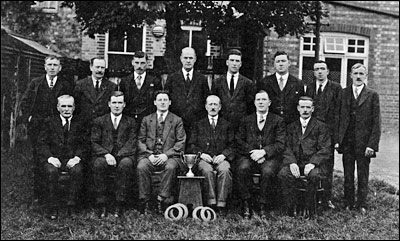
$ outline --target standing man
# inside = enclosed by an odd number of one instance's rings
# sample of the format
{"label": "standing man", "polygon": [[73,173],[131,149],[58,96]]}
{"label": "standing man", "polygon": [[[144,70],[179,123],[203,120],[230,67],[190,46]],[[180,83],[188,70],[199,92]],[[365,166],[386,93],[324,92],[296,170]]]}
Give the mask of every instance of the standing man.
{"label": "standing man", "polygon": [[41,174],[40,169],[42,169],[38,156],[37,147],[37,140],[40,131],[44,128],[43,123],[47,118],[59,115],[57,108],[58,97],[65,94],[72,94],[73,90],[73,84],[71,79],[71,81],[59,78],[58,75],[62,68],[59,57],[51,55],[45,58],[44,68],[46,72],[46,74],[32,80],[29,84],[21,100],[22,123],[27,123],[28,137],[29,137],[33,154],[34,176],[34,200],[41,201],[43,185],[44,185],[41,180]]}
{"label": "standing man", "polygon": [[196,54],[194,48],[186,47],[182,49],[180,58],[182,65],[182,69],[168,76],[166,81],[165,88],[169,93],[171,104],[171,111],[183,119],[184,127],[188,138],[190,138],[191,125],[198,119],[207,116],[203,107],[206,98],[209,93],[207,78],[205,76],[194,70],[194,65],[196,61]]}
{"label": "standing man", "polygon": [[92,73],[89,77],[79,80],[76,85],[74,91],[74,96],[76,100],[76,110],[78,115],[84,120],[88,122],[88,128],[91,128],[91,122],[96,118],[105,114],[109,112],[108,103],[113,92],[118,86],[104,77],[106,65],[105,59],[100,57],[96,57],[91,59],[90,64],[90,69]]}
{"label": "standing man", "polygon": [[239,73],[239,70],[242,65],[242,54],[238,49],[233,49],[228,52],[226,63],[228,69],[227,74],[215,80],[215,85],[212,92],[220,98],[222,104],[221,117],[222,117],[231,123],[235,131],[237,130],[241,119],[249,114],[254,112],[254,107],[253,103],[255,92],[255,86],[252,80],[245,77]]}
{"label": "standing man", "polygon": [[314,110],[314,106],[312,98],[307,96],[302,96],[299,100],[297,108],[300,114],[300,119],[287,126],[286,147],[283,156],[283,166],[278,175],[282,185],[282,193],[285,201],[284,208],[284,212],[290,216],[294,216],[295,192],[296,183],[300,176],[305,176],[308,181],[306,187],[307,191],[306,204],[310,212],[310,218],[313,214],[315,202],[314,198],[319,181],[325,178],[328,172],[326,163],[330,161],[333,154],[331,151],[331,140],[328,126],[316,118],[311,116]]}
{"label": "standing man", "polygon": [[252,199],[251,191],[252,185],[252,174],[255,172],[261,172],[260,185],[260,199],[261,207],[260,217],[266,217],[267,201],[271,199],[268,191],[271,187],[271,179],[277,176],[281,163],[282,153],[284,149],[285,141],[285,125],[282,118],[273,113],[269,112],[269,108],[271,102],[267,93],[265,90],[260,90],[255,96],[254,104],[256,108],[256,113],[250,115],[242,119],[236,139],[238,146],[240,155],[237,160],[236,175],[238,188],[243,204],[243,214],[244,218],[250,218],[251,214],[250,202]]}
{"label": "standing man", "polygon": [[[226,205],[227,197],[232,188],[232,174],[230,168],[230,164],[234,159],[234,132],[229,122],[219,116],[218,114],[221,109],[221,103],[220,98],[214,95],[207,96],[205,108],[208,113],[208,117],[201,120],[195,123],[192,130],[192,135],[188,143],[188,153],[196,153],[201,152],[200,161],[198,165],[198,169],[202,176],[206,176],[203,187],[208,205],[216,209],[220,214],[224,214]],[[217,171],[216,175],[214,174],[213,170]]]}
{"label": "standing man", "polygon": [[40,134],[38,139],[38,153],[40,158],[41,168],[45,174],[45,178],[48,191],[48,196],[49,216],[51,220],[57,219],[58,215],[59,205],[57,197],[57,193],[58,179],[61,172],[68,172],[70,175],[70,180],[68,188],[68,200],[66,204],[69,216],[71,215],[76,204],[76,200],[83,182],[83,178],[82,163],[87,161],[86,159],[89,148],[87,130],[83,127],[83,123],[73,116],[74,108],[74,98],[69,95],[63,95],[58,98],[57,108],[60,114],[51,118],[46,121]]}
{"label": "standing man", "polygon": [[[115,91],[111,96],[108,104],[111,112],[95,119],[93,125],[91,137],[93,164],[94,179],[96,191],[96,204],[98,208],[98,214],[100,218],[107,216],[106,198],[107,182],[107,173],[115,172],[115,194],[117,203],[114,215],[116,217],[121,217],[124,212],[126,201],[127,192],[129,187],[129,181],[132,177],[134,168],[136,165],[136,147],[137,145],[136,124],[134,119],[122,113],[126,105],[123,93],[119,91]],[[111,207],[110,202],[107,207]]]}
{"label": "standing man", "polygon": [[304,91],[303,83],[295,77],[289,73],[290,60],[287,53],[283,51],[277,51],[274,56],[274,65],[276,72],[275,74],[265,77],[257,82],[257,90],[266,90],[272,101],[270,111],[282,117],[287,125],[292,122],[298,120],[299,114],[296,108],[298,101],[299,97],[303,95]]}
{"label": "standing man", "polygon": [[337,134],[335,140],[335,147],[339,153],[343,153],[343,163],[345,180],[344,183],[344,194],[346,202],[346,209],[353,209],[355,202],[354,174],[355,168],[355,163],[357,163],[358,191],[357,194],[357,206],[362,213],[366,213],[367,209],[368,181],[369,177],[369,166],[371,158],[376,157],[376,153],[379,149],[379,144],[381,133],[381,123],[379,97],[377,92],[367,87],[365,83],[368,75],[367,68],[362,64],[358,63],[351,67],[351,76],[353,84],[345,88],[340,95],[340,103],[339,124]]}
{"label": "standing man", "polygon": [[147,68],[148,55],[141,51],[135,51],[132,61],[134,72],[126,77],[122,78],[120,85],[120,89],[124,94],[126,98],[126,108],[124,109],[124,113],[131,117],[133,117],[138,124],[137,126],[139,131],[141,121],[143,117],[148,115],[154,112],[156,108],[153,103],[155,91],[163,89],[160,80],[155,77],[148,74],[146,70]]}
{"label": "standing man", "polygon": [[138,137],[138,160],[137,171],[139,190],[139,196],[142,206],[140,212],[146,215],[149,211],[149,204],[151,192],[151,186],[152,182],[151,175],[153,171],[162,171],[161,181],[157,198],[157,204],[156,208],[157,213],[162,213],[165,205],[165,200],[169,198],[176,182],[177,172],[185,168],[180,159],[180,155],[185,149],[186,135],[182,119],[168,110],[171,102],[167,91],[157,91],[155,95],[154,105],[156,106],[157,111],[143,118]]}
{"label": "standing man", "polygon": [[338,123],[339,112],[339,108],[338,104],[339,100],[339,95],[342,90],[342,88],[339,83],[333,81],[328,79],[329,69],[325,61],[320,60],[314,63],[314,72],[315,80],[311,84],[307,86],[306,95],[312,98],[314,103],[314,110],[311,115],[328,126],[331,140],[331,159],[326,163],[327,165],[328,174],[326,179],[324,179],[323,186],[325,190],[325,200],[328,202],[324,204],[325,208],[335,209],[335,207],[331,200],[332,194],[333,169],[334,165],[334,145],[333,136]]}

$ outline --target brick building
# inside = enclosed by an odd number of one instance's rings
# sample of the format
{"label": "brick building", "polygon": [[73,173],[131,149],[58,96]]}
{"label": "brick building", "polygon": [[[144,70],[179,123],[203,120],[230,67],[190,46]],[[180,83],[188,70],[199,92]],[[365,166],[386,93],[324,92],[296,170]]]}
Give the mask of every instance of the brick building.
{"label": "brick building", "polygon": [[[324,2],[324,7],[329,10],[329,17],[322,21],[330,25],[323,25],[321,29],[320,44],[320,59],[325,60],[330,68],[330,78],[338,82],[344,87],[351,83],[348,72],[354,64],[360,62],[368,66],[369,75],[368,80],[368,85],[379,92],[380,98],[383,131],[398,133],[399,123],[399,3],[395,1],[376,1],[372,2],[366,1],[330,1]],[[104,56],[107,60],[109,72],[115,76],[131,68],[130,62],[133,51],[140,50],[148,53],[150,58],[149,65],[150,69],[157,65],[157,60],[161,60],[165,52],[165,20],[158,20],[155,25],[150,26],[146,25],[135,32],[127,33],[123,36],[116,36],[111,33],[96,35],[95,40],[83,35],[82,42],[82,59],[87,60],[95,56]],[[313,76],[312,68],[314,59],[315,35],[311,33],[299,38],[288,36],[278,39],[277,34],[273,32],[264,39],[264,75],[273,73],[272,57],[275,52],[282,49],[290,53],[290,57],[292,64],[291,73],[306,81],[312,80]],[[208,44],[206,53],[201,53],[207,56],[219,56],[221,52],[220,48]]]}
{"label": "brick building", "polygon": [[[360,62],[368,66],[368,85],[379,93],[382,119],[382,128],[383,132],[398,133],[399,127],[399,2],[391,1],[330,1],[323,4],[329,11],[329,18],[323,21],[330,25],[323,25],[321,29],[319,58],[326,61],[331,70],[329,78],[340,83],[344,87],[352,83],[348,73],[354,64]],[[315,34],[308,34],[299,39],[292,37],[277,38],[277,34],[273,33],[265,38],[264,47],[264,75],[274,73],[272,58],[274,53],[278,50],[284,50],[290,53],[291,66],[290,73],[306,81],[312,80],[313,74],[312,70],[314,58]]]}

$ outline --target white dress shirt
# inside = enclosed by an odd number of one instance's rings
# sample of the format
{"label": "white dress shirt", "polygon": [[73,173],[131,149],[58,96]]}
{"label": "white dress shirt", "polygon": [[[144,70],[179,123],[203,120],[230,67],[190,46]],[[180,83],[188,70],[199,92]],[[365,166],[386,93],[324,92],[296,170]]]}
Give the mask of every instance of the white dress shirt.
{"label": "white dress shirt", "polygon": [[183,75],[186,82],[187,76],[187,75],[189,72],[189,77],[191,81],[193,78],[193,70],[194,72],[193,68],[188,72],[184,69],[183,67],[182,69]]}
{"label": "white dress shirt", "polygon": [[[114,126],[115,124],[114,122],[116,121],[116,125],[118,128],[121,118],[122,118],[122,114],[121,114],[117,116],[116,116],[112,113],[110,113],[112,123],[113,123]],[[116,120],[115,119],[116,117]]]}
{"label": "white dress shirt", "polygon": [[214,120],[215,126],[217,126],[218,119],[218,115],[214,116],[212,116],[208,115],[208,117],[210,125],[212,125],[212,117]]}
{"label": "white dress shirt", "polygon": [[353,93],[354,97],[357,99],[356,95],[355,91],[356,93],[356,88],[357,90],[358,96],[360,96],[362,89],[363,91],[364,85],[364,84],[360,86],[358,86],[352,85]]}
{"label": "white dress shirt", "polygon": [[162,112],[157,111],[157,121],[159,119],[161,114],[163,115],[162,118],[163,118],[163,122],[165,122],[165,119],[168,114],[169,111],[167,109],[167,111],[162,113]]}
{"label": "white dress shirt", "polygon": [[68,130],[70,130],[70,127],[72,116],[68,118],[66,118],[61,115],[60,116],[60,117],[62,121],[62,125],[63,127],[66,123],[66,119],[68,119],[69,123]]}
{"label": "white dress shirt", "polygon": [[[234,74],[233,73],[234,77],[234,88],[235,90],[237,85],[239,74],[239,72],[238,72]],[[230,83],[232,76],[232,74],[229,72],[227,72],[227,82],[229,89],[230,87]]]}
{"label": "white dress shirt", "polygon": [[317,80],[316,83],[316,90],[315,88],[316,92],[317,93],[319,89],[321,84],[322,84],[322,88],[321,92],[322,91],[324,90],[326,85],[328,81],[328,79],[327,79],[322,82]]}
{"label": "white dress shirt", "polygon": [[102,79],[96,80],[92,75],[92,80],[94,88],[96,88],[96,82],[99,81],[99,87],[100,87],[102,83]]}
{"label": "white dress shirt", "polygon": [[277,79],[278,84],[279,86],[280,79],[282,76],[283,80],[283,88],[285,87],[288,79],[289,73],[283,74],[285,75],[281,75],[277,73],[275,74]]}
{"label": "white dress shirt", "polygon": [[302,131],[303,135],[309,122],[311,117],[310,117],[306,119],[304,119],[300,117],[300,121],[302,126]]}
{"label": "white dress shirt", "polygon": [[[46,73],[46,79],[49,87],[51,88],[51,82],[50,78]],[[53,88],[55,85],[57,80],[57,76],[56,75],[53,79]]]}
{"label": "white dress shirt", "polygon": [[140,80],[140,86],[143,86],[143,82],[144,82],[146,76],[146,72],[144,72],[144,73],[140,75],[135,72],[134,71],[134,75],[135,85],[136,83],[136,82],[139,76],[141,77]]}

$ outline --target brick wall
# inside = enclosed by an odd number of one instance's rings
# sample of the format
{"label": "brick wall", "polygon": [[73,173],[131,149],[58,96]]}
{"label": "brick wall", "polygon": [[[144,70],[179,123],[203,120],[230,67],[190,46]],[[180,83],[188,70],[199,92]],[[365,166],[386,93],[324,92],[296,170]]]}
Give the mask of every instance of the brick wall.
{"label": "brick wall", "polygon": [[82,59],[85,60],[89,60],[94,57],[101,56],[99,57],[104,57],[105,45],[105,34],[97,34],[95,35],[95,39],[93,39],[83,33],[82,34]]}
{"label": "brick wall", "polygon": [[[330,14],[329,20],[330,26],[321,28],[322,31],[329,31],[351,33],[366,36],[370,39],[369,45],[368,68],[369,72],[368,85],[379,93],[382,119],[382,129],[384,132],[399,133],[399,33],[398,2],[384,2],[380,1],[376,2],[363,2],[350,2],[354,5],[362,6],[367,8],[384,10],[397,8],[397,17],[392,16],[341,5],[326,3]],[[266,37],[264,43],[264,75],[274,73],[272,57],[277,50],[284,50],[289,53],[292,64],[289,72],[297,77],[299,72],[299,54],[300,40],[294,37],[289,37],[277,38],[277,34],[272,31],[271,35]]]}

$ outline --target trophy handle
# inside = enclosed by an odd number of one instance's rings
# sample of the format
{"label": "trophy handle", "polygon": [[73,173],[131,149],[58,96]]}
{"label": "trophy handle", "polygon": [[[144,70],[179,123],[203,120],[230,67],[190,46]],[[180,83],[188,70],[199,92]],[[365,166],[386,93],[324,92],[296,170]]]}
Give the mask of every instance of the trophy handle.
{"label": "trophy handle", "polygon": [[195,164],[196,164],[200,161],[200,157],[202,153],[200,152],[198,152],[195,158]]}

